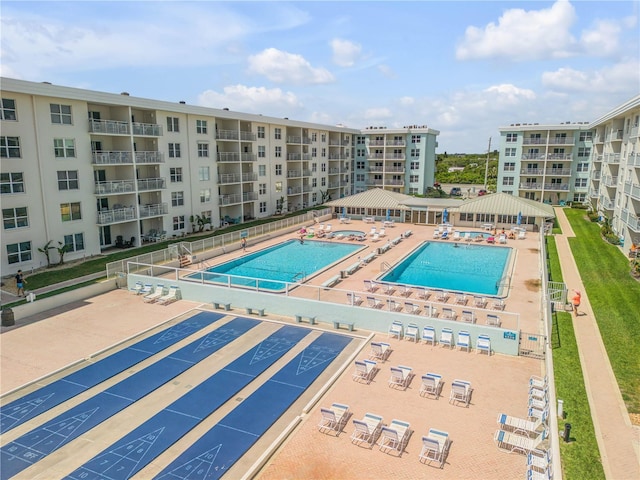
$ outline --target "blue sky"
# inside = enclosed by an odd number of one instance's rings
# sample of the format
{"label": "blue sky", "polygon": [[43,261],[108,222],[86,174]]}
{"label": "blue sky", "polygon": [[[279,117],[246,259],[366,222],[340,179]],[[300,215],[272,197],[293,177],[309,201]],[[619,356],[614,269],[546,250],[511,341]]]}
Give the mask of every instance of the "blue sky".
{"label": "blue sky", "polygon": [[498,145],[498,127],[525,122],[550,123],[592,121],[640,93],[639,1],[550,1],[296,2],[125,1],[43,2],[1,1],[1,76],[116,93],[127,91],[133,96],[187,103],[348,127],[426,125],[440,131],[438,152],[485,152],[491,136],[493,149]]}

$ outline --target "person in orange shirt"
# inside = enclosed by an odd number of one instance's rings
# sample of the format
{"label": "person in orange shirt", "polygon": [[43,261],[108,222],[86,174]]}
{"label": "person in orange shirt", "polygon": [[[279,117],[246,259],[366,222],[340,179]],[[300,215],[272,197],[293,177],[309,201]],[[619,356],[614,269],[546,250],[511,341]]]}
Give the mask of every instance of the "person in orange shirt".
{"label": "person in orange shirt", "polygon": [[580,306],[581,300],[581,292],[578,290],[574,290],[574,294],[572,298],[573,312],[576,317],[578,316],[578,307]]}

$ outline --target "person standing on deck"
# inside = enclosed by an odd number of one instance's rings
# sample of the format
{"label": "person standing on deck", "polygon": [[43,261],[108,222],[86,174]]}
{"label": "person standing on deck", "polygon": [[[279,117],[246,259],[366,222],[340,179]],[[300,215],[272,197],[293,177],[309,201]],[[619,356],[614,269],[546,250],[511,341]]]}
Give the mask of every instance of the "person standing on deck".
{"label": "person standing on deck", "polygon": [[572,303],[574,316],[577,317],[578,315],[578,307],[580,306],[581,300],[581,292],[578,290],[574,290],[574,294],[572,298]]}

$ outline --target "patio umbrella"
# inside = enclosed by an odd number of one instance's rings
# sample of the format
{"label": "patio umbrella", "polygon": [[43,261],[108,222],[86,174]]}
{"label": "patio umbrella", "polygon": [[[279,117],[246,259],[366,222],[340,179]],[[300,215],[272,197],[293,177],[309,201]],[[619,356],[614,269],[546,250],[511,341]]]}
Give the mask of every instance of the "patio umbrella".
{"label": "patio umbrella", "polygon": [[517,216],[517,225],[521,225],[522,219],[522,214],[520,211]]}
{"label": "patio umbrella", "polygon": [[343,207],[342,210],[342,218],[346,218],[346,207]]}
{"label": "patio umbrella", "polygon": [[390,209],[387,209],[386,214],[386,221],[390,221],[391,220],[390,215]]}
{"label": "patio umbrella", "polygon": [[443,223],[447,223],[448,217],[448,210],[445,208],[443,212],[442,221]]}

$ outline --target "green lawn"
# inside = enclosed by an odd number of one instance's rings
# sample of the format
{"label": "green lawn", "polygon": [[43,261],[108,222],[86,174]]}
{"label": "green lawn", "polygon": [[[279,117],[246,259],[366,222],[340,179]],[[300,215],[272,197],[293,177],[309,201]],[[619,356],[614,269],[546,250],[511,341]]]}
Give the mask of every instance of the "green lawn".
{"label": "green lawn", "polygon": [[[563,468],[563,476],[564,480],[605,479],[587,397],[572,321],[572,314],[565,312],[555,312],[553,319],[552,343],[553,349],[553,360],[557,398],[564,400],[565,419],[558,421],[560,429],[564,428],[564,423],[571,423],[572,427],[571,434],[572,441],[568,443],[560,440],[561,460]],[[549,256],[549,270],[552,281],[563,281],[554,237],[547,237],[547,249]]]}
{"label": "green lawn", "polygon": [[625,403],[630,413],[640,413],[640,327],[640,283],[629,275],[629,262],[620,252],[618,248],[603,241],[600,236],[598,224],[585,220],[585,210],[567,209],[565,211],[577,238],[570,238],[569,243],[596,318],[605,347]]}

